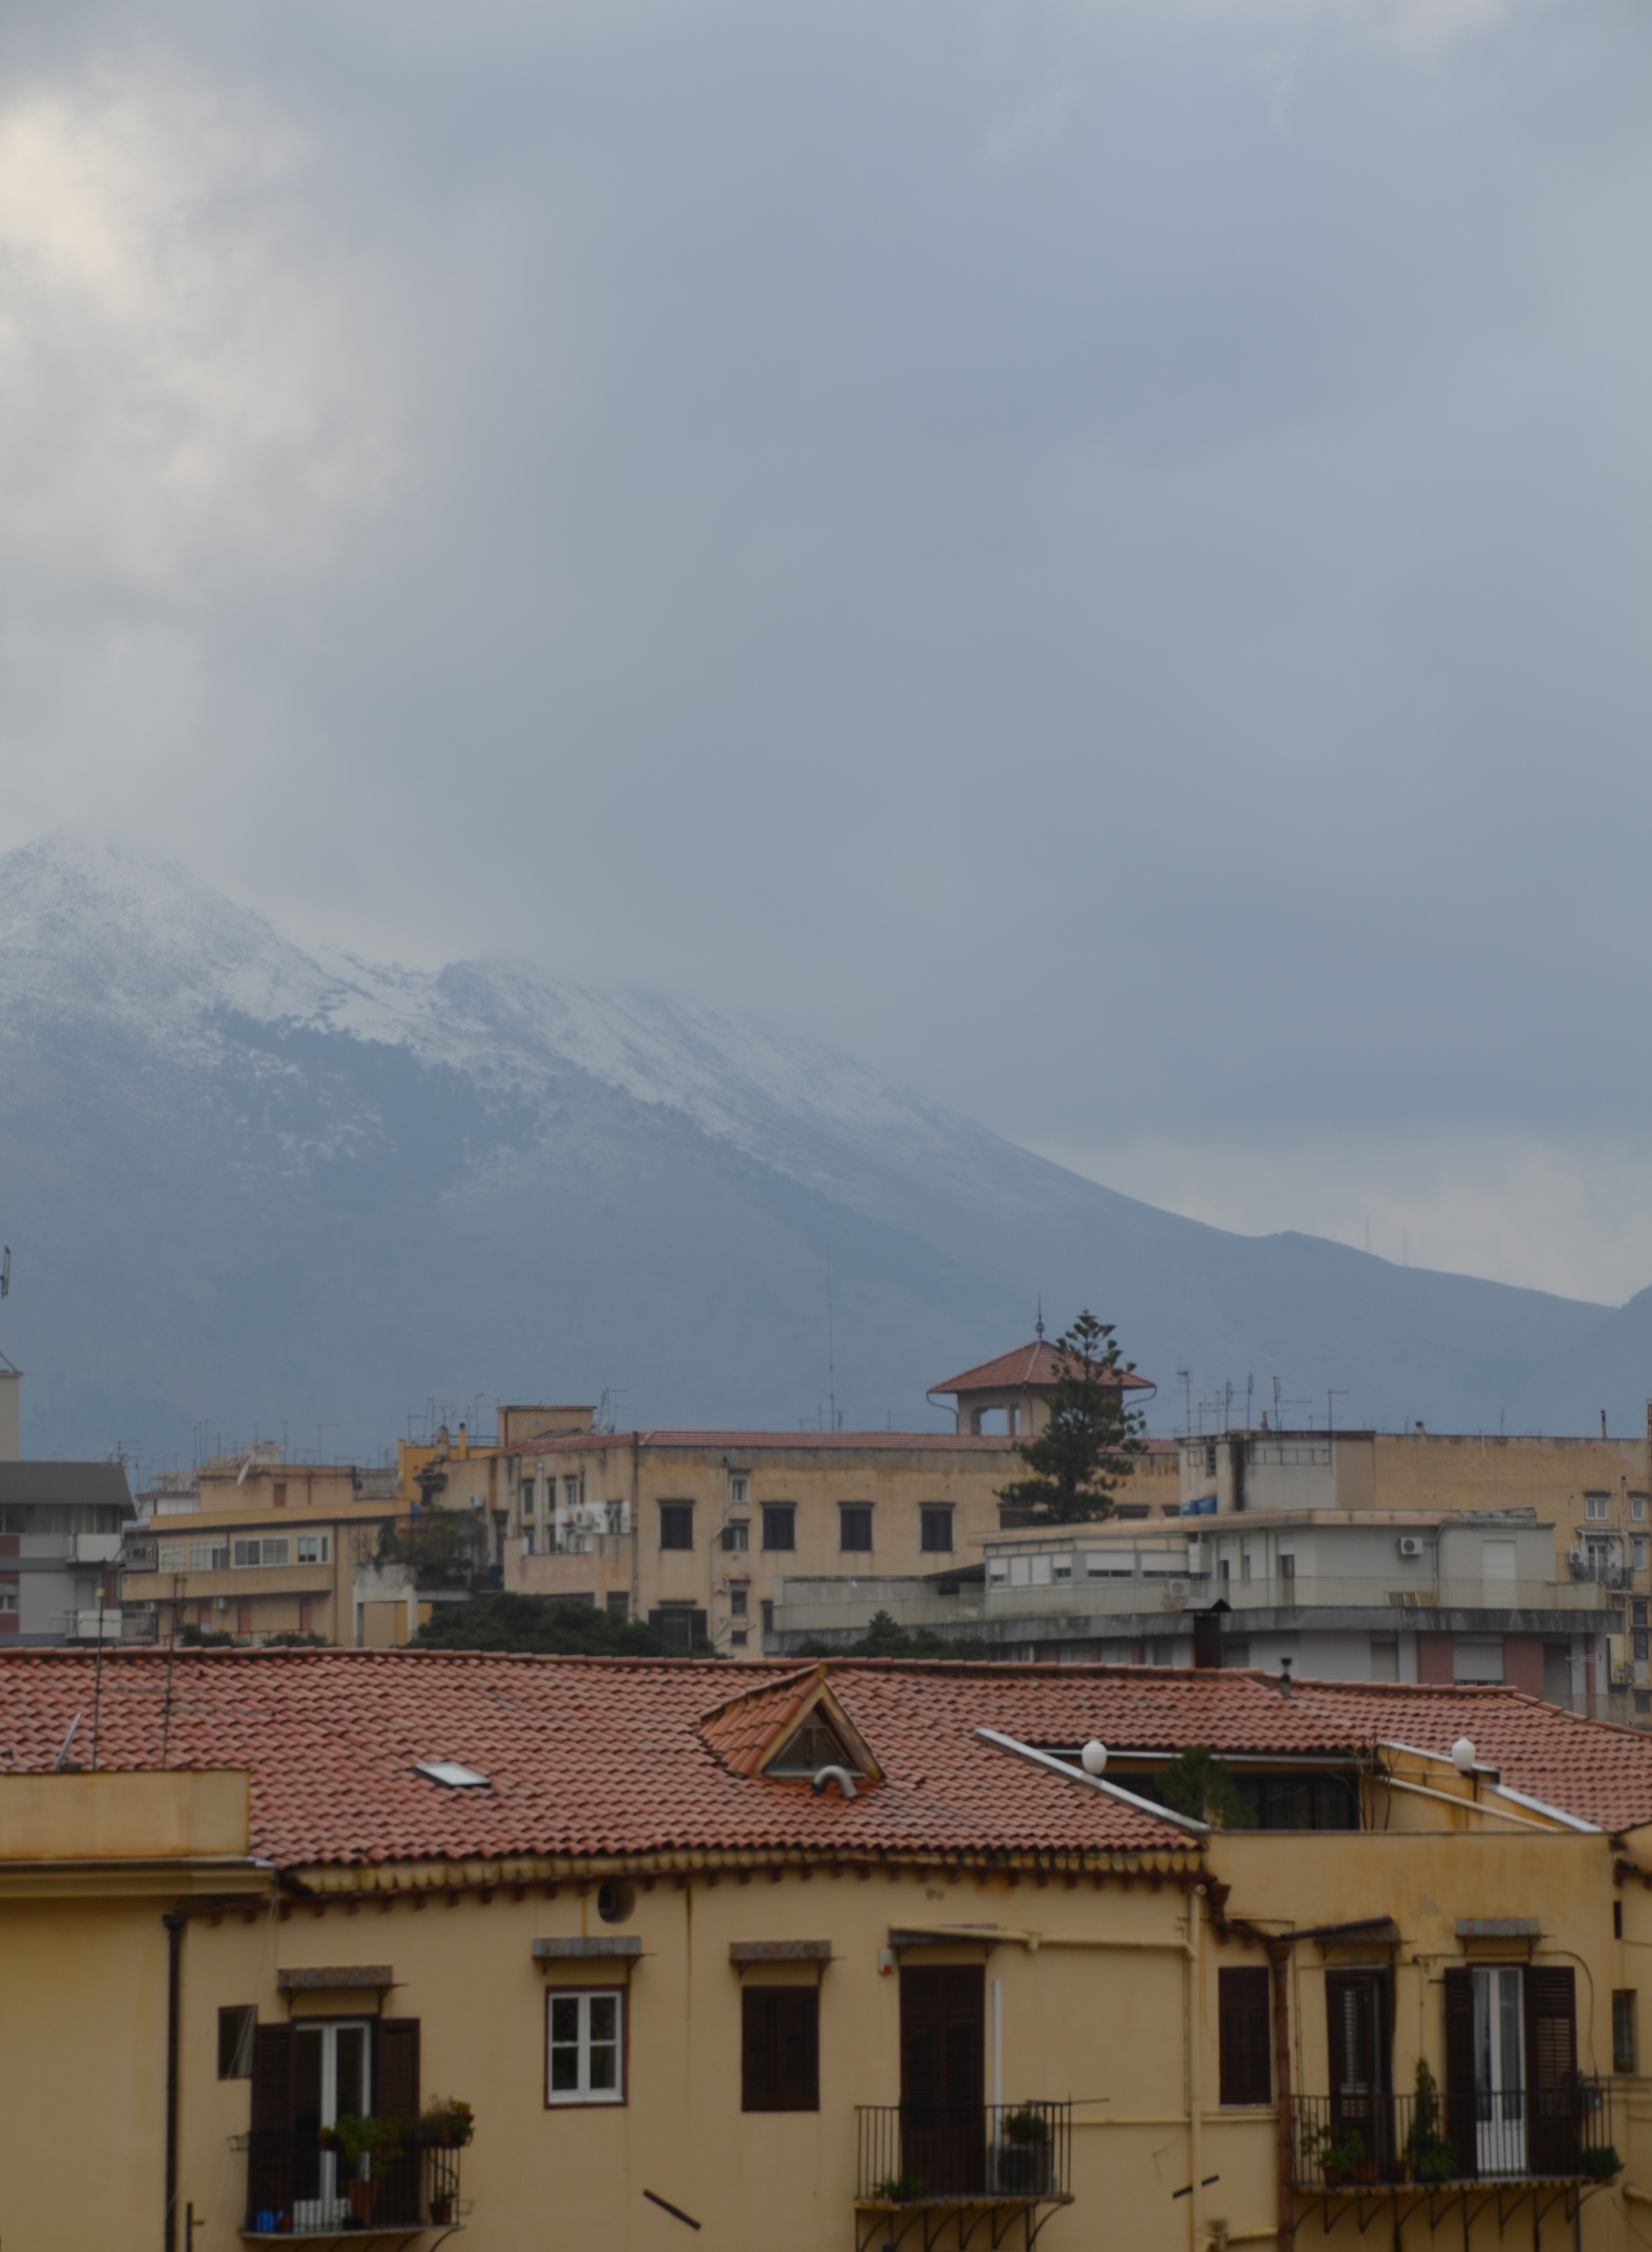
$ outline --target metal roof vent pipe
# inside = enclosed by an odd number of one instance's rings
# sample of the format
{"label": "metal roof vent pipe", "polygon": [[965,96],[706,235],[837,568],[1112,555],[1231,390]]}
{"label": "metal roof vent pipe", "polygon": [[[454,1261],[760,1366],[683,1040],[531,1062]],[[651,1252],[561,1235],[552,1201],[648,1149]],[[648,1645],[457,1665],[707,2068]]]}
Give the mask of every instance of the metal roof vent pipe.
{"label": "metal roof vent pipe", "polygon": [[847,1768],[840,1765],[827,1765],[818,1770],[811,1779],[812,1793],[821,1795],[831,1783],[835,1782],[842,1797],[851,1801],[858,1797],[854,1778]]}
{"label": "metal roof vent pipe", "polygon": [[1292,1697],[1292,1667],[1293,1661],[1290,1655],[1281,1654],[1279,1660],[1279,1690],[1281,1695],[1287,1698]]}

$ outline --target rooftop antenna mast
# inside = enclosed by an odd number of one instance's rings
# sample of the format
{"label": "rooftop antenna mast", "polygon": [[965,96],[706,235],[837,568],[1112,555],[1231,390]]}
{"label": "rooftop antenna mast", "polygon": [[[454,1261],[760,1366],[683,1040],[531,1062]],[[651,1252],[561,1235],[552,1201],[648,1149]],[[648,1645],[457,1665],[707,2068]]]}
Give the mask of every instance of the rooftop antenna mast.
{"label": "rooftop antenna mast", "polygon": [[1042,1343],[1045,1336],[1045,1329],[1042,1311],[1042,1290],[1037,1296],[1037,1312],[1035,1324],[1035,1335],[1038,1341]]}
{"label": "rooftop antenna mast", "polygon": [[1177,1369],[1176,1373],[1184,1388],[1184,1414],[1183,1435],[1188,1436],[1192,1435],[1192,1416],[1190,1387],[1190,1370],[1185,1367]]}

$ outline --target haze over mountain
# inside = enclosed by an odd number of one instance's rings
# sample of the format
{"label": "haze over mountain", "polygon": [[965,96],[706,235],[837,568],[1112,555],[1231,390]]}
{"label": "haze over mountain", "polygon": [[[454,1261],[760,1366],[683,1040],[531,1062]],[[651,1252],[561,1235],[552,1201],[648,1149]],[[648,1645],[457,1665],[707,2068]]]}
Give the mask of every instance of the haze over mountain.
{"label": "haze over mountain", "polygon": [[196,1428],[358,1455],[383,1446],[429,1398],[601,1399],[622,1425],[814,1422],[828,1401],[828,1278],[836,1403],[847,1427],[945,1428],[924,1388],[1028,1335],[1037,1298],[1057,1325],[1085,1303],[1119,1324],[1128,1352],[1161,1386],[1154,1428],[1180,1414],[1184,1367],[1195,1401],[1256,1378],[1255,1412],[1272,1406],[1276,1375],[1294,1418],[1357,1422],[1516,1430],[1638,1427],[1652,1340],[1652,1292],[1621,1310],[1386,1262],[1320,1238],[1230,1235],[1099,1188],[823,1047],[714,1013],[635,993],[598,992],[514,962],[458,962],[433,975],[310,955],[193,876],[111,843],[59,833],[0,858],[0,1222],[15,1249],[17,1287],[0,1319],[0,1345],[24,1368],[24,1452],[99,1455],[120,1441],[150,1460],[189,1459]]}

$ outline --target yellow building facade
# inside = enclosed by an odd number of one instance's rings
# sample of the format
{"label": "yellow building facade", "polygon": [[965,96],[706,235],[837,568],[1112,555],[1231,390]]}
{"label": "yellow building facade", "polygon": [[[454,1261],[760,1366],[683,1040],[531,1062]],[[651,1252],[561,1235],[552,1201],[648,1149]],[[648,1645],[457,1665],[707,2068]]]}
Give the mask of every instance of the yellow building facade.
{"label": "yellow building facade", "polygon": [[[372,1653],[208,1653],[0,1660],[0,1738],[30,1771],[0,1775],[0,1968],[8,2013],[0,2062],[0,2242],[47,2252],[104,2240],[220,2252],[253,2242],[436,2245],[458,2228],[483,2251],[568,2240],[654,2252],[699,2235],[738,2252],[1041,2242],[1161,2251],[1302,2242],[1633,2247],[1642,2240],[1652,2152],[1637,2046],[1652,1909],[1652,1747],[1504,1691],[1393,1691],[1214,1676],[845,1665],[790,1670]],[[1259,1827],[1213,1831],[1149,1796],[1189,1741],[1223,1750]],[[118,1771],[50,1772],[68,1748]],[[1433,2113],[1416,2094],[1420,2059],[1441,2090]]]}

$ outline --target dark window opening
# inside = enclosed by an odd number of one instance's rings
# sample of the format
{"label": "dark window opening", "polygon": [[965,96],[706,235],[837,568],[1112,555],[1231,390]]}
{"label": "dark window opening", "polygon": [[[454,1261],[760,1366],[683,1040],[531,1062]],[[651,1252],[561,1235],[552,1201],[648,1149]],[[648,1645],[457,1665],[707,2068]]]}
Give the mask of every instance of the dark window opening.
{"label": "dark window opening", "polygon": [[749,1547],[749,1525],[744,1521],[735,1521],[723,1527],[721,1535],[722,1549],[726,1552],[745,1552]]}
{"label": "dark window opening", "polygon": [[796,1512],[794,1504],[764,1505],[763,1511],[763,1545],[766,1551],[794,1551],[796,1547],[795,1530]]}
{"label": "dark window opening", "polygon": [[749,2112],[819,2110],[819,1990],[818,1986],[748,1984],[742,1991],[742,2110]]}
{"label": "dark window opening", "polygon": [[[1231,1777],[1236,1795],[1251,1817],[1249,1827],[1267,1831],[1357,1831],[1361,1826],[1358,1775],[1347,1771],[1255,1774],[1235,1769]],[[1127,1788],[1143,1797],[1167,1804],[1157,1776],[1133,1774],[1120,1778]],[[1171,1645],[1154,1644],[1155,1662],[1171,1663]],[[1156,1654],[1161,1647],[1168,1652],[1161,1661]]]}
{"label": "dark window opening", "polygon": [[873,1546],[873,1511],[869,1505],[843,1505],[840,1508],[840,1547],[847,1552],[871,1552]]}
{"label": "dark window opening", "polygon": [[1272,2102],[1272,2037],[1271,1973],[1265,1967],[1221,1969],[1218,1978],[1220,2103],[1225,2106],[1266,2105]]}
{"label": "dark window opening", "polygon": [[220,2007],[218,2013],[218,2076],[220,2080],[251,2079],[253,2070],[253,2048],[258,2015],[254,2005]]}
{"label": "dark window opening", "polygon": [[660,1547],[662,1550],[687,1551],[694,1547],[694,1507],[692,1502],[662,1502],[659,1506]]}
{"label": "dark window opening", "polygon": [[813,1776],[826,1766],[840,1766],[857,1775],[863,1772],[826,1720],[818,1714],[804,1721],[766,1767],[765,1773],[777,1776]]}
{"label": "dark window opening", "polygon": [[1614,2069],[1614,2073],[1633,2075],[1637,2071],[1636,2011],[1636,1990],[1618,1990],[1613,1994],[1613,2038]]}
{"label": "dark window opening", "polygon": [[951,1553],[953,1547],[952,1526],[953,1511],[950,1505],[924,1505],[920,1508],[920,1548],[923,1553]]}
{"label": "dark window opening", "polygon": [[674,1655],[689,1654],[707,1639],[708,1613],[703,1609],[683,1604],[663,1606],[649,1613],[648,1623],[659,1636],[668,1652]]}
{"label": "dark window opening", "polygon": [[630,1617],[630,1596],[625,1591],[609,1591],[605,1597],[605,1608],[608,1616],[624,1621]]}
{"label": "dark window opening", "polygon": [[748,1616],[749,1591],[745,1587],[734,1587],[729,1593],[731,1616],[742,1619]]}

